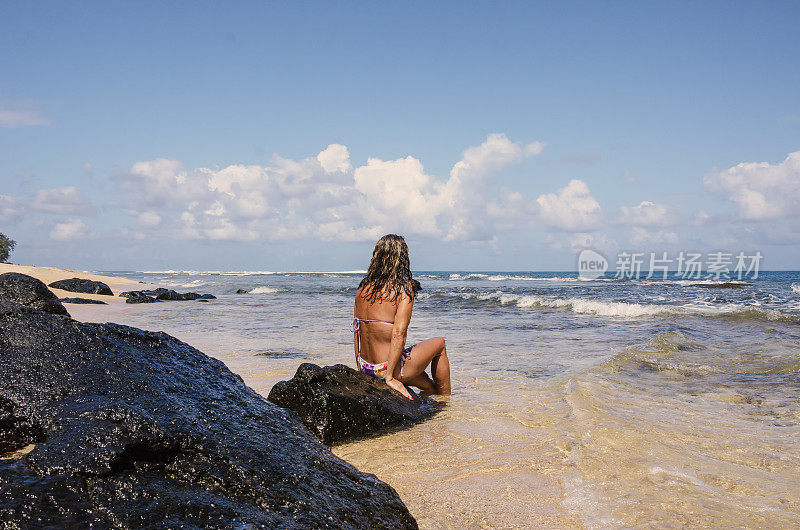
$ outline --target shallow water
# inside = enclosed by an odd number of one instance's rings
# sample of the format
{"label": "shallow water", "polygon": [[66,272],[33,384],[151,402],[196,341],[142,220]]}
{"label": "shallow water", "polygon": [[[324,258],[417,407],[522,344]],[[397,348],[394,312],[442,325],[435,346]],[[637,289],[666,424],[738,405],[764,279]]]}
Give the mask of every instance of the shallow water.
{"label": "shallow water", "polygon": [[[728,289],[709,281],[580,281],[569,273],[419,273],[424,290],[414,307],[409,343],[437,335],[446,336],[455,390],[443,413],[415,428],[333,448],[336,454],[393,485],[424,528],[536,526],[551,527],[797,526],[800,522],[800,402],[800,273],[766,273],[748,285]],[[291,377],[300,362],[353,364],[352,336],[348,331],[358,273],[287,273],[121,272],[124,276],[185,291],[210,292],[219,297],[210,303],[182,302],[101,308],[69,307],[74,316],[87,320],[108,320],[167,332],[220,359],[264,396],[275,382]],[[250,294],[232,294],[239,289],[254,289]]]}

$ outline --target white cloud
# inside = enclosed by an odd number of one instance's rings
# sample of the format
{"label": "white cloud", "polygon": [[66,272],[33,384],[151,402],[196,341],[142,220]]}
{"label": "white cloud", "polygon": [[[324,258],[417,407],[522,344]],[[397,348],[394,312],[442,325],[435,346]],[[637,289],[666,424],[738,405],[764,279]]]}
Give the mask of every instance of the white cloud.
{"label": "white cloud", "polygon": [[56,224],[52,231],[50,233],[50,237],[55,240],[63,241],[81,238],[87,236],[89,232],[89,228],[81,219],[70,219],[67,221]]}
{"label": "white cloud", "polygon": [[449,179],[440,187],[439,200],[448,218],[445,240],[490,240],[493,236],[484,219],[487,200],[486,191],[487,179],[491,173],[520,160],[525,157],[538,155],[542,152],[546,144],[542,142],[535,142],[525,145],[509,140],[505,134],[490,134],[484,142],[478,146],[470,147],[463,152],[462,160],[456,163],[451,170]]}
{"label": "white cloud", "polygon": [[431,177],[425,173],[420,161],[410,156],[405,158],[391,161],[385,161],[375,158],[370,158],[365,166],[358,167],[354,173],[355,190],[362,194],[361,207],[365,217],[372,224],[397,227],[398,231],[412,230],[418,234],[435,235],[439,233],[436,218],[443,208],[440,199],[434,192]]}
{"label": "white cloud", "polygon": [[540,195],[536,200],[539,208],[539,217],[548,225],[563,230],[573,232],[582,232],[597,229],[602,221],[602,212],[599,204],[591,195],[588,187],[585,182],[577,179],[572,179],[567,186],[559,190],[558,195],[553,193]]}
{"label": "white cloud", "polygon": [[612,248],[616,247],[616,242],[610,238],[605,234],[575,233],[570,238],[569,243],[572,251],[578,251],[587,248],[592,248],[601,250],[607,252]]}
{"label": "white cloud", "polygon": [[617,248],[617,244],[615,240],[611,239],[605,234],[599,234],[580,232],[569,234],[561,232],[559,233],[550,234],[545,238],[545,242],[552,250],[576,252],[583,249],[588,248],[599,250],[609,255],[613,254],[613,250]]}
{"label": "white cloud", "polygon": [[330,144],[328,147],[317,155],[317,159],[326,173],[343,172],[348,172],[352,167],[350,163],[348,150],[346,146],[338,144]]}
{"label": "white cloud", "polygon": [[68,186],[51,189],[42,189],[38,191],[32,202],[32,208],[35,210],[48,213],[67,215],[88,215],[94,213],[94,209],[90,203],[84,199],[79,191],[73,186]]}
{"label": "white cloud", "polygon": [[390,160],[372,157],[359,167],[352,167],[346,146],[333,143],[314,157],[297,160],[274,156],[269,165],[233,165],[220,169],[199,168],[191,171],[178,161],[163,158],[135,163],[129,172],[117,178],[128,213],[136,217],[142,230],[168,237],[199,239],[284,239],[313,237],[322,239],[371,240],[389,231],[448,240],[490,241],[497,230],[514,228],[517,222],[529,223],[538,207],[536,203],[508,189],[497,201],[492,199],[488,184],[500,168],[541,152],[545,145],[539,141],[525,145],[509,140],[504,134],[491,134],[482,144],[464,150],[462,159],[453,166],[448,179],[440,180],[426,173],[421,161],[411,156]]}
{"label": "white cloud", "polygon": [[16,221],[22,216],[23,211],[23,207],[19,199],[12,196],[0,195],[0,222],[9,223]]}
{"label": "white cloud", "polygon": [[269,183],[269,177],[264,168],[260,166],[253,166],[233,165],[212,173],[211,170],[203,170],[203,173],[208,175],[208,186],[210,190],[224,192],[230,195],[235,195],[235,191],[251,189],[257,189]]}
{"label": "white cloud", "polygon": [[699,210],[701,211],[696,212],[691,221],[690,220],[690,224],[694,226],[702,226],[707,224],[714,216],[703,210]]}
{"label": "white cloud", "polygon": [[17,128],[31,126],[42,126],[50,124],[49,120],[43,117],[38,111],[30,109],[16,109],[0,107],[0,127],[7,128]]}
{"label": "white cloud", "polygon": [[494,134],[489,135],[485,141],[478,146],[469,147],[464,151],[462,160],[455,164],[450,173],[451,179],[468,180],[473,180],[486,174],[490,171],[498,169],[520,160],[525,156],[539,155],[547,144],[536,142],[524,146],[519,143],[511,142],[505,134]]}
{"label": "white cloud", "polygon": [[785,160],[779,164],[744,162],[722,171],[716,171],[706,176],[703,181],[707,189],[737,204],[739,216],[746,220],[770,220],[798,216],[797,206],[800,202],[800,150],[789,154]]}
{"label": "white cloud", "polygon": [[151,211],[146,211],[138,214],[138,220],[140,225],[145,228],[152,228],[157,226],[161,223],[162,219],[160,215],[155,212]]}
{"label": "white cloud", "polygon": [[621,213],[620,222],[627,224],[639,226],[657,226],[664,227],[673,224],[673,219],[668,208],[665,205],[654,203],[650,201],[643,201],[637,206],[630,207],[622,206]]}
{"label": "white cloud", "polygon": [[643,228],[639,227],[633,227],[631,235],[630,242],[635,245],[650,244],[658,244],[662,243],[673,244],[678,244],[678,235],[672,231],[661,230],[650,232]]}

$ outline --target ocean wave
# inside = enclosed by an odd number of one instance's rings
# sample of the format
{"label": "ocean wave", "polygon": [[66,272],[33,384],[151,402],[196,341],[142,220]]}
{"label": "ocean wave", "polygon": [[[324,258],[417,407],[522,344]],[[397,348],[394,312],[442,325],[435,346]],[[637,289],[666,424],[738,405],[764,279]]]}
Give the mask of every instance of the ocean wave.
{"label": "ocean wave", "polygon": [[699,301],[682,304],[660,304],[613,301],[574,297],[564,298],[550,297],[534,294],[520,294],[497,291],[487,293],[450,291],[439,291],[432,293],[421,293],[418,298],[460,298],[466,301],[488,302],[504,306],[512,305],[522,309],[536,308],[569,310],[577,314],[633,319],[663,315],[685,315],[732,318],[734,319],[800,323],[800,314],[788,313],[762,307],[757,303],[751,305],[734,303],[715,304],[705,301]]}
{"label": "ocean wave", "polygon": [[798,294],[800,294],[800,284],[794,283],[791,284],[791,289],[793,293]]}
{"label": "ocean wave", "polygon": [[768,354],[752,354],[749,350],[745,356],[724,348],[724,354],[695,338],[679,331],[669,331],[656,334],[642,346],[622,350],[601,365],[602,368],[616,372],[633,371],[671,372],[689,376],[715,374],[792,374],[800,371],[800,355],[782,355],[778,357]]}
{"label": "ocean wave", "polygon": [[470,273],[466,274],[453,273],[449,275],[448,279],[452,281],[484,280],[489,281],[532,281],[555,282],[581,282],[604,281],[614,281],[617,279],[611,278],[599,278],[595,279],[559,276],[555,277],[539,277],[511,274]]}
{"label": "ocean wave", "polygon": [[208,284],[209,282],[203,280],[199,280],[188,281],[190,282],[182,281],[160,281],[159,285],[166,287],[192,288],[203,286]]}
{"label": "ocean wave", "polygon": [[283,290],[278,288],[267,286],[259,286],[254,288],[249,291],[250,294],[269,294],[279,292]]}

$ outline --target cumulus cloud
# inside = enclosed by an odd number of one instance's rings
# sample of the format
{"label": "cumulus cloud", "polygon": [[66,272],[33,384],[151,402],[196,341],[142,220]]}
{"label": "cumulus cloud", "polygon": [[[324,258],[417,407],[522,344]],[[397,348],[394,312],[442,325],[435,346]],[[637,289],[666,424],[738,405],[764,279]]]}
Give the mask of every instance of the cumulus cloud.
{"label": "cumulus cloud", "polygon": [[0,107],[0,127],[7,128],[17,128],[31,126],[44,126],[50,124],[49,120],[42,116],[39,111],[31,109],[19,108],[11,108],[12,107]]}
{"label": "cumulus cloud", "polygon": [[55,240],[64,241],[81,238],[87,236],[89,232],[89,228],[82,220],[73,218],[61,223],[56,224],[50,233],[50,237]]}
{"label": "cumulus cloud", "polygon": [[547,224],[552,227],[571,232],[581,232],[590,231],[598,228],[602,220],[602,213],[600,205],[592,196],[586,183],[577,179],[573,179],[565,187],[560,189],[557,194],[552,193],[540,195],[536,200],[539,208],[539,216]]}
{"label": "cumulus cloud", "polygon": [[38,191],[31,204],[33,209],[42,212],[66,215],[86,215],[94,213],[94,208],[89,202],[85,200],[79,191],[73,186],[69,186],[51,189],[42,189]]}
{"label": "cumulus cloud", "polygon": [[664,227],[673,224],[673,219],[668,208],[665,205],[654,203],[650,201],[643,201],[637,206],[629,207],[621,206],[621,213],[620,222],[627,224],[639,226],[657,226]]}
{"label": "cumulus cloud", "polygon": [[317,155],[317,159],[326,173],[343,172],[349,171],[352,167],[350,163],[348,150],[346,146],[338,144],[330,144],[328,147]]}
{"label": "cumulus cloud", "polygon": [[764,162],[744,162],[724,170],[712,172],[704,177],[704,184],[708,190],[736,204],[740,218],[747,220],[772,220],[787,217],[794,217],[798,215],[797,206],[800,202],[800,150],[789,154],[785,160],[777,165]]}
{"label": "cumulus cloud", "polygon": [[523,158],[540,154],[547,144],[541,142],[535,142],[525,145],[518,142],[513,142],[504,134],[490,134],[482,144],[465,149],[461,160],[454,165],[450,172],[450,178],[440,187],[439,198],[448,218],[445,233],[445,240],[460,240],[475,239],[488,240],[493,237],[484,219],[484,212],[486,200],[486,187],[489,176],[494,172],[508,165],[519,161]]}
{"label": "cumulus cloud", "polygon": [[[311,237],[327,240],[371,240],[383,233],[394,231],[426,237],[438,237],[449,240],[490,240],[502,219],[492,213],[503,206],[489,203],[486,188],[499,169],[541,152],[545,145],[540,142],[525,144],[513,142],[502,134],[491,134],[482,144],[465,149],[461,160],[454,164],[447,179],[441,180],[427,173],[421,161],[411,156],[390,160],[370,157],[364,165],[353,168],[346,146],[331,144],[314,157],[297,160],[274,156],[269,165],[234,165],[219,169],[200,168],[189,171],[180,161],[165,159],[139,162],[117,180],[122,192],[131,199],[124,202],[129,213],[137,218],[140,228],[154,230],[173,237],[250,240],[258,238],[289,239]],[[510,195],[506,199],[517,205],[529,200]],[[535,203],[527,211],[535,211]]]}

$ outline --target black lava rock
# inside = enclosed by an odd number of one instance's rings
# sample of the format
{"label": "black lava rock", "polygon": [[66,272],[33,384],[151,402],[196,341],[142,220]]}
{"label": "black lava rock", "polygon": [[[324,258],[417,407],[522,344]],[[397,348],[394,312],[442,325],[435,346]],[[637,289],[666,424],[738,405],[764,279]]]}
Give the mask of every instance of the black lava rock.
{"label": "black lava rock", "polygon": [[330,444],[368,436],[394,427],[407,426],[421,421],[438,411],[438,404],[430,398],[417,396],[411,401],[391,389],[383,382],[340,364],[323,368],[309,363],[302,363],[291,380],[280,382],[274,385],[268,396],[269,401],[291,410],[300,416],[301,421],[325,443]]}
{"label": "black lava rock", "polygon": [[85,304],[97,304],[106,305],[106,302],[99,300],[92,299],[71,297],[63,298],[59,299],[62,303]]}
{"label": "black lava rock", "polygon": [[0,302],[0,451],[8,453],[35,443],[30,453],[0,460],[0,528],[78,527],[115,528],[324,528],[416,528],[416,523],[393,488],[334,456],[288,411],[269,402],[248,387],[221,362],[168,335],[114,324],[90,324],[44,313],[10,302]]}
{"label": "black lava rock", "polygon": [[697,287],[713,289],[713,288],[726,289],[741,289],[746,286],[750,286],[752,284],[740,282],[721,282],[723,283],[710,284],[706,284],[700,283],[690,284],[694,287]]}
{"label": "black lava rock", "polygon": [[10,272],[0,275],[0,301],[9,301],[18,303],[31,308],[59,315],[70,315],[54,293],[48,289],[44,283],[37,279],[23,274]]}
{"label": "black lava rock", "polygon": [[150,296],[144,295],[139,295],[137,296],[131,296],[127,297],[126,303],[130,304],[149,303],[154,303],[160,301]]}
{"label": "black lava rock", "polygon": [[158,289],[135,291],[128,291],[120,293],[120,297],[135,298],[145,296],[152,297],[161,301],[187,301],[204,299],[205,300],[216,299],[215,295],[207,294],[200,294],[191,292],[187,293],[179,293],[173,290],[162,288],[156,288]]}
{"label": "black lava rock", "polygon": [[237,289],[236,294],[246,294],[250,292],[249,290],[243,289]]}
{"label": "black lava rock", "polygon": [[77,278],[72,278],[53,282],[48,286],[50,287],[77,293],[94,294],[108,295],[113,296],[113,293],[107,284],[99,281]]}

